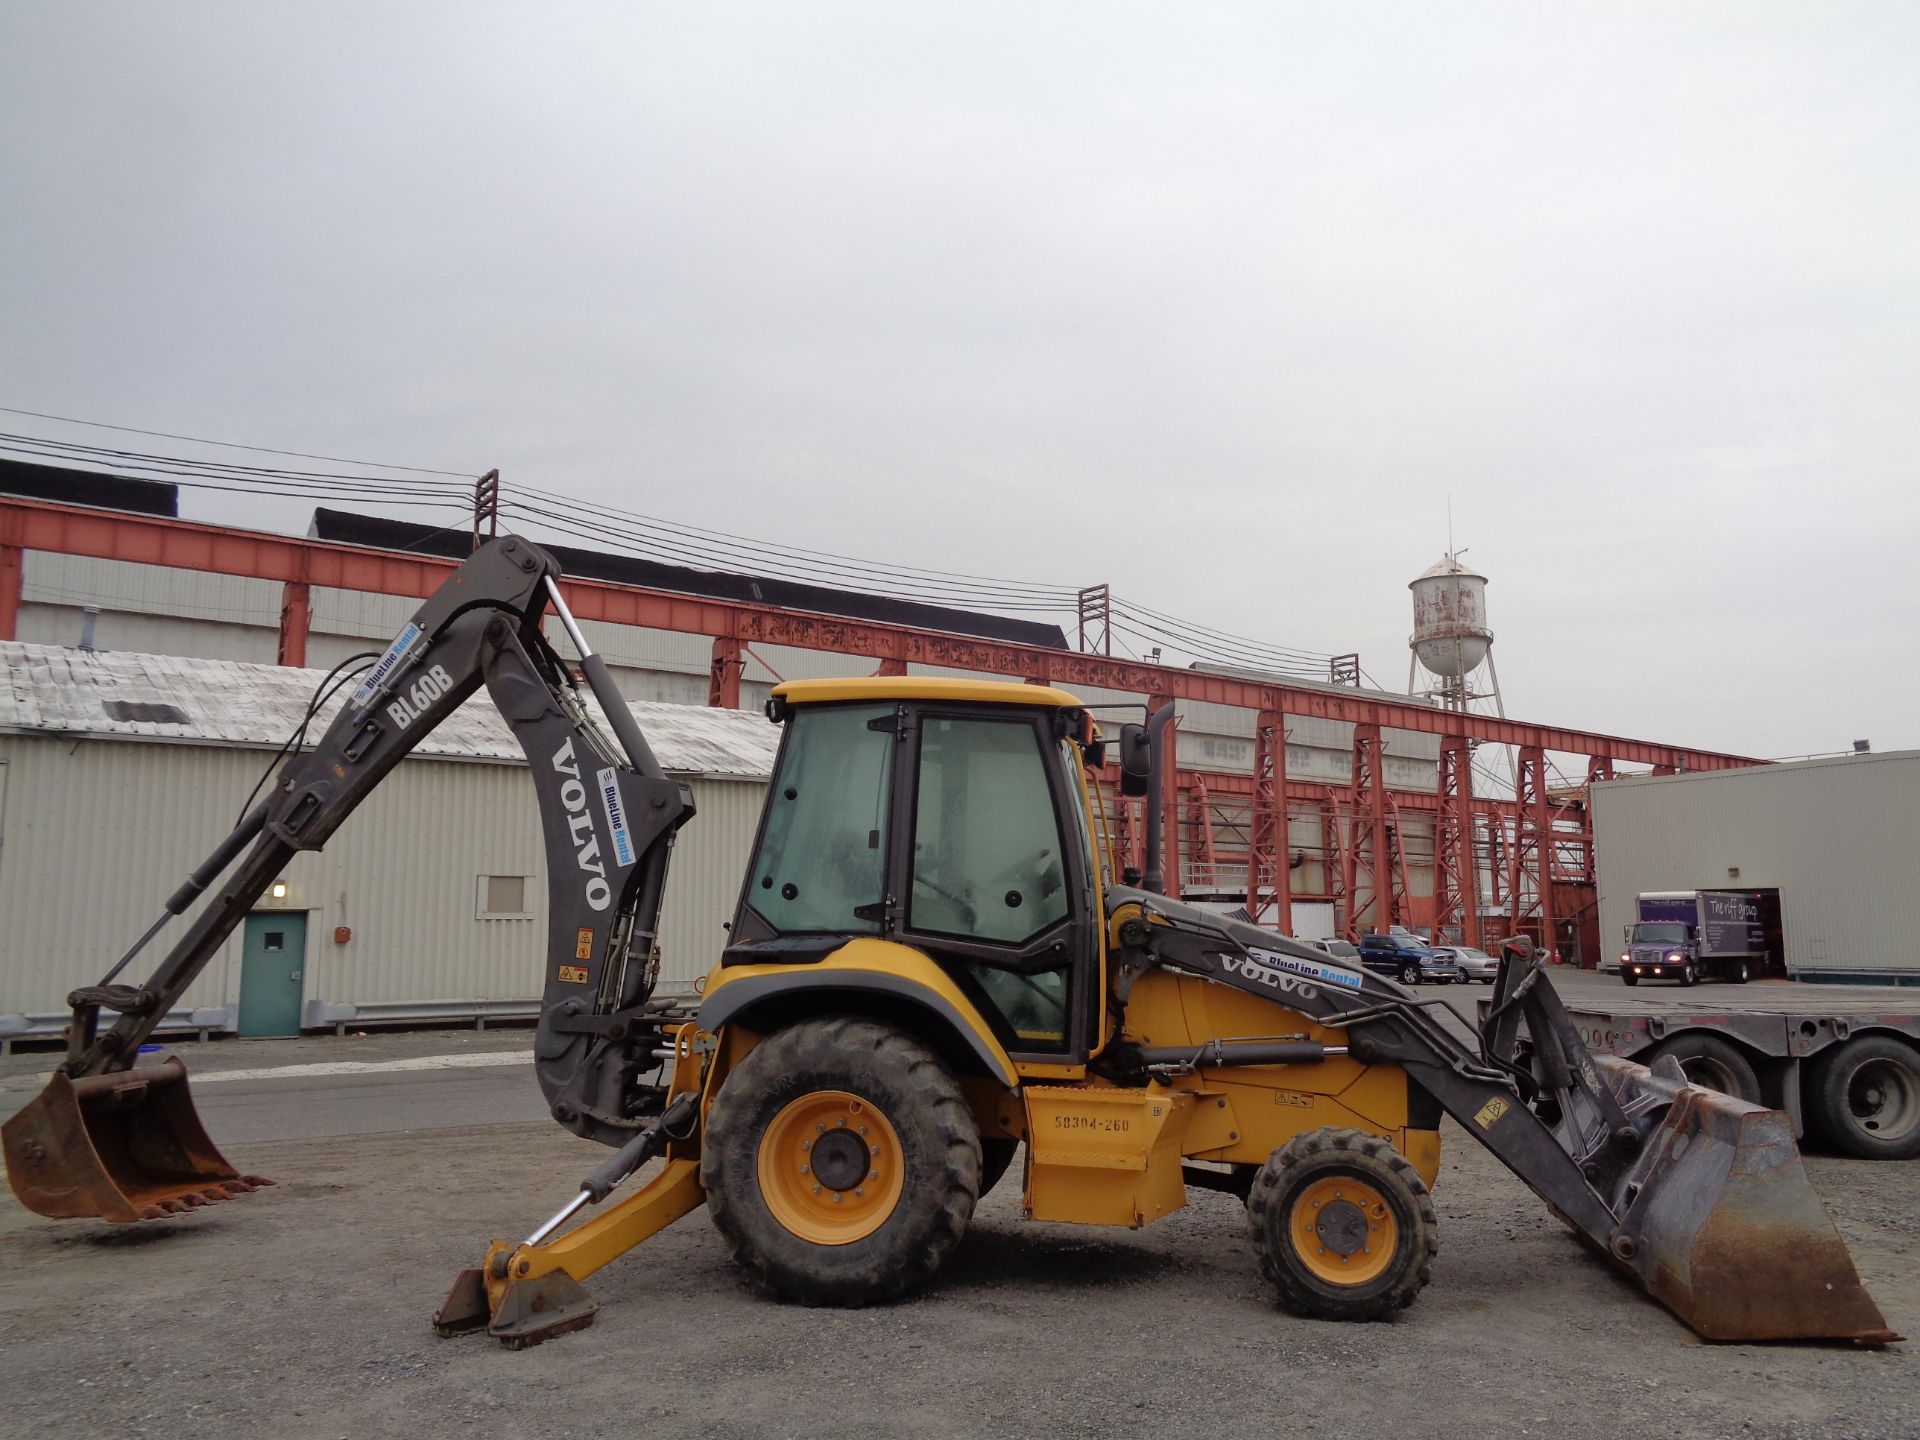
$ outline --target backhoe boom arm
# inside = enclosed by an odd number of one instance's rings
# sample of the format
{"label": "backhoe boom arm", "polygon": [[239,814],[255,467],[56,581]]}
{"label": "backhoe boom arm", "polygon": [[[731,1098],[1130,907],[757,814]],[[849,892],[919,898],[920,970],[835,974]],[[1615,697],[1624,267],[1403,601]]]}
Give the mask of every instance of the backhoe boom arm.
{"label": "backhoe boom arm", "polygon": [[[657,927],[673,835],[694,814],[691,791],[665,775],[610,679],[560,602],[557,562],[526,540],[508,535],[479,549],[430,597],[351,693],[311,752],[294,756],[281,770],[269,799],[252,811],[168,902],[168,914],[182,913],[237,858],[238,865],[142,987],[105,983],[76,990],[65,1073],[74,1079],[125,1070],[147,1038],[297,852],[319,850],[376,786],[483,684],[527,755],[544,831],[548,886],[548,957],[535,1067],[554,1117],[578,1134],[620,1145],[640,1127],[652,1096],[636,1093],[636,1074],[655,1068],[648,1002],[658,972]],[[539,629],[551,602],[582,654],[582,672],[615,732],[611,738],[596,725],[573,676]],[[99,1028],[101,1009],[120,1012],[110,1028]]]}

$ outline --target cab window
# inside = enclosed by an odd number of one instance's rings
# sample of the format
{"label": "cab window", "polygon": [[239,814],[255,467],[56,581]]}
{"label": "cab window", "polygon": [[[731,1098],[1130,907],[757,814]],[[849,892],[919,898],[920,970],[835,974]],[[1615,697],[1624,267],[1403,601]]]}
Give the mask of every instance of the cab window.
{"label": "cab window", "polygon": [[798,707],[790,721],[778,768],[769,792],[761,846],[750,874],[747,903],[779,932],[877,933],[881,925],[892,760],[896,737],[894,706]]}
{"label": "cab window", "polygon": [[1026,720],[930,716],[922,720],[907,919],[911,929],[987,943],[1022,944],[1064,919],[1069,909],[1063,841],[1037,733]]}

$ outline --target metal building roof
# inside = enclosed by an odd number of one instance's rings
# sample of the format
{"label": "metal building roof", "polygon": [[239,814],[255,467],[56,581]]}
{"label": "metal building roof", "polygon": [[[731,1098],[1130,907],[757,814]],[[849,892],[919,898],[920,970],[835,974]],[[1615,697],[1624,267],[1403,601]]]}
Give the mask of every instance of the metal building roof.
{"label": "metal building roof", "polygon": [[[0,733],[48,734],[276,749],[294,731],[324,676],[322,671],[201,658],[112,652],[0,641]],[[636,701],[630,707],[664,768],[674,774],[764,780],[770,773],[778,731],[755,713]],[[466,703],[414,749],[421,756],[502,762],[525,760],[511,731],[483,694]],[[308,737],[317,737],[353,687],[348,684],[314,721]]]}

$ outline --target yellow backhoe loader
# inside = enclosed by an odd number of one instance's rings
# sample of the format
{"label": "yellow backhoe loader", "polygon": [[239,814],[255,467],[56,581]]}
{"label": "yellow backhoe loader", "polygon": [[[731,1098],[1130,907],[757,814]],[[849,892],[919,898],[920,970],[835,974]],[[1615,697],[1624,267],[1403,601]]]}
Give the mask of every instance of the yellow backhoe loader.
{"label": "yellow backhoe loader", "polygon": [[[1525,945],[1507,948],[1476,1043],[1463,1043],[1414,992],[1266,931],[1205,913],[1159,894],[1155,839],[1140,884],[1117,883],[1098,800],[1112,743],[1124,792],[1159,794],[1162,711],[1107,738],[1074,695],[1039,685],[906,677],[786,683],[768,708],[785,733],[728,941],[695,1004],[656,999],[656,928],[673,834],[692,816],[691,793],[666,775],[562,602],[553,559],[524,539],[506,536],[475,553],[364,672],[315,749],[286,763],[271,793],[175,894],[143,942],[232,871],[144,986],[114,983],[140,943],[100,983],[74,992],[69,1055],[46,1091],[4,1127],[8,1177],[23,1203],[44,1215],[149,1220],[263,1184],[227,1165],[194,1116],[181,1064],[136,1065],[139,1046],[295,851],[317,849],[406,752],[483,683],[526,749],[548,843],[549,953],[534,1068],[556,1121],[615,1150],[561,1210],[521,1242],[496,1241],[435,1317],[442,1334],[481,1329],[518,1348],[591,1322],[585,1278],[703,1203],[737,1259],[774,1296],[813,1305],[861,1305],[905,1294],[948,1260],[987,1189],[1016,1178],[1031,1219],[1138,1227],[1178,1209],[1193,1186],[1243,1197],[1261,1266],[1284,1306],[1301,1315],[1362,1321],[1396,1314],[1427,1284],[1438,1238],[1429,1192],[1439,1168],[1441,1116],[1450,1115],[1607,1259],[1709,1339],[1890,1341],[1893,1337],[1808,1181],[1785,1117],[1689,1084],[1672,1061],[1652,1070],[1588,1052]],[[569,1231],[566,1225],[656,1158],[644,1184]],[[540,628],[550,605],[578,654],[565,660]]]}

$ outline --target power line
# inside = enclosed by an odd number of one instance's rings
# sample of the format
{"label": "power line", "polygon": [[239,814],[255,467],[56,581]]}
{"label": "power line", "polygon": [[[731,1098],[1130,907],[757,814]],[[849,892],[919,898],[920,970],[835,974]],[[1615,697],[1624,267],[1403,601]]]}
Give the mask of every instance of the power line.
{"label": "power line", "polygon": [[[681,535],[738,546],[750,552],[799,557],[808,562],[826,561],[867,569],[871,562],[837,553],[756,540],[580,500],[530,486],[515,485],[513,494],[526,494],[573,511],[649,529],[657,528]],[[1005,592],[1050,597],[1070,605],[1079,592],[1072,587],[1034,582],[1006,580],[915,566],[889,566],[886,573],[909,576],[924,576],[963,585],[967,588],[984,587]]]}
{"label": "power line", "polygon": [[[1063,615],[1077,610],[1078,591],[1071,587],[914,566],[892,566],[834,552],[749,538],[582,500],[532,486],[514,486],[500,507],[565,535],[703,569],[752,573],[770,565],[786,570],[793,583],[826,585],[919,604]],[[328,500],[366,500],[408,508],[464,508],[471,499],[465,472],[367,461],[117,425],[0,405],[1,413],[266,454],[447,478],[427,481],[206,460],[0,432],[0,452],[156,474],[187,488]],[[1116,595],[1110,602],[1109,624],[1157,651],[1164,645],[1203,661],[1312,678],[1323,676],[1330,656],[1258,640],[1173,616]]]}
{"label": "power line", "polygon": [[418,473],[473,478],[472,473],[371,461],[353,460],[335,456],[295,451],[117,425],[7,406],[0,406],[0,412],[56,421],[64,423],[205,445],[299,458],[323,460],[331,463],[350,464]]}
{"label": "power line", "polygon": [[1116,597],[1115,602],[1135,612],[1138,616],[1150,618],[1224,641],[1323,664],[1330,658],[1330,653],[1314,652],[1249,640],[1245,637],[1222,631],[1197,623],[1162,614],[1137,602]]}
{"label": "power line", "polygon": [[622,527],[510,498],[502,499],[501,510],[536,519],[575,537],[624,546],[653,559],[661,554],[702,565],[737,568],[763,566],[770,557],[790,570],[800,583],[819,583],[934,603],[961,605],[994,605],[1004,608],[1063,613],[1071,607],[1065,600],[996,588],[990,583],[921,579],[917,573],[852,567],[784,555],[763,557],[686,538],[669,529],[648,526]]}
{"label": "power line", "polygon": [[1129,602],[1116,601],[1113,611],[1118,621],[1127,623],[1136,635],[1145,632],[1197,657],[1232,666],[1276,670],[1308,678],[1324,678],[1327,672],[1328,657],[1286,650],[1242,637],[1206,629],[1167,617],[1167,623],[1145,618]]}
{"label": "power line", "polygon": [[0,439],[35,448],[45,458],[69,458],[96,464],[140,464],[151,469],[170,469],[192,474],[212,473],[313,481],[343,481],[410,494],[424,487],[445,493],[472,494],[471,482],[462,483],[446,480],[406,480],[391,476],[364,476],[331,471],[314,471],[194,459],[0,431]]}

